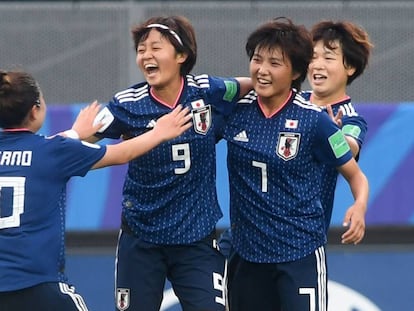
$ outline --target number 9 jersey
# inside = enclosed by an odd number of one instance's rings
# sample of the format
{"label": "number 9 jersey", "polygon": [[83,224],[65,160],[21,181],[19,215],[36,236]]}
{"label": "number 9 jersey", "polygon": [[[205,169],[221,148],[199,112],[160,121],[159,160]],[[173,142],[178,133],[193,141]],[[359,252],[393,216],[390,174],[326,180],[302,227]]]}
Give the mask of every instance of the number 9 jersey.
{"label": "number 9 jersey", "polygon": [[[122,218],[123,224],[140,239],[149,243],[170,245],[175,244],[188,244],[202,239],[214,230],[216,223],[222,216],[216,193],[216,166],[215,147],[220,120],[231,113],[237,102],[240,90],[239,82],[232,78],[222,78],[205,75],[188,75],[184,78],[180,96],[176,103],[191,108],[193,127],[178,137],[160,145],[144,155],[130,162],[123,187]],[[134,137],[152,129],[156,124],[157,119],[174,109],[152,95],[150,85],[144,82],[117,93],[112,100],[97,118],[110,121],[97,136],[101,138],[122,138]]]}

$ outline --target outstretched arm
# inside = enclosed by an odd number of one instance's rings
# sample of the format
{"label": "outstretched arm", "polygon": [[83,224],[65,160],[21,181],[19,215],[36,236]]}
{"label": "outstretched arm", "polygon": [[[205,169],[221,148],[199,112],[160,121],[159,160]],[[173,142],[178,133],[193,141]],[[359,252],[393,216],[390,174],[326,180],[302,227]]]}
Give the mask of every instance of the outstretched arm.
{"label": "outstretched arm", "polygon": [[155,127],[151,130],[141,135],[121,142],[117,144],[107,146],[107,150],[103,158],[91,168],[94,169],[112,165],[124,164],[144,154],[165,141],[175,138],[191,127],[192,123],[190,121],[192,116],[189,112],[189,108],[183,108],[180,104],[171,112],[163,116],[157,120]]}
{"label": "outstretched arm", "polygon": [[90,142],[94,142],[98,140],[93,138],[95,133],[101,128],[103,124],[94,122],[95,119],[101,107],[96,100],[87,106],[81,109],[74,123],[73,124],[71,129],[57,134],[58,135],[75,139],[86,140]]}

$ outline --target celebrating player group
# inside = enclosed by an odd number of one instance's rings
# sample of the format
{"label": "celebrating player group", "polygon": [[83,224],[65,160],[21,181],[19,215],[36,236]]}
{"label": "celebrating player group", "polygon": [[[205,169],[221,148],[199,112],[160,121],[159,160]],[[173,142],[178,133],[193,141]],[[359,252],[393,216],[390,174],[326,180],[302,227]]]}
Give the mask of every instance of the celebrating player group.
{"label": "celebrating player group", "polygon": [[[340,173],[349,184],[354,200],[344,216],[343,244],[357,244],[364,238],[365,216],[369,192],[368,180],[357,164],[367,129],[366,121],[358,114],[347,93],[347,87],[366,69],[372,46],[365,29],[349,21],[320,21],[309,30],[285,17],[276,18],[265,22],[248,35],[245,47],[249,64],[250,77],[222,77],[192,72],[197,59],[197,46],[194,28],[184,16],[155,16],[131,28],[137,66],[146,80],[117,91],[104,107],[94,102],[81,110],[71,129],[49,137],[38,134],[46,116],[46,105],[41,88],[30,73],[17,69],[0,71],[0,268],[0,311],[88,310],[87,305],[65,274],[65,212],[66,184],[72,176],[85,176],[89,170],[128,162],[123,188],[121,224],[116,252],[114,303],[108,310],[159,311],[161,306],[165,281],[169,279],[183,311],[326,311],[328,303],[326,257],[327,232],[331,218],[337,177]],[[216,237],[216,224],[223,215],[217,199],[215,144],[222,139],[227,142],[227,161],[230,189],[230,228],[220,237]],[[101,138],[123,139],[116,144],[104,145],[98,143]],[[301,85],[307,77],[312,90],[301,90]]]}

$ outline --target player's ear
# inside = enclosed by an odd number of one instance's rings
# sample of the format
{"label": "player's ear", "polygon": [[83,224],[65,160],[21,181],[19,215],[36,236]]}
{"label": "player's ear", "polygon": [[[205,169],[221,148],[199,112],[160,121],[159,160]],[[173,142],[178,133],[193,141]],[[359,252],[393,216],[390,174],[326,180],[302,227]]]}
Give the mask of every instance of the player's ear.
{"label": "player's ear", "polygon": [[181,64],[185,62],[188,56],[186,53],[179,52],[178,54],[177,52],[176,58],[178,63]]}
{"label": "player's ear", "polygon": [[350,77],[355,73],[356,69],[355,67],[349,66],[345,66],[345,67],[348,77]]}
{"label": "player's ear", "polygon": [[300,77],[300,73],[297,72],[293,72],[292,79],[292,81],[294,81]]}
{"label": "player's ear", "polygon": [[38,105],[37,103],[33,105],[28,117],[30,121],[36,120],[40,109],[40,105]]}

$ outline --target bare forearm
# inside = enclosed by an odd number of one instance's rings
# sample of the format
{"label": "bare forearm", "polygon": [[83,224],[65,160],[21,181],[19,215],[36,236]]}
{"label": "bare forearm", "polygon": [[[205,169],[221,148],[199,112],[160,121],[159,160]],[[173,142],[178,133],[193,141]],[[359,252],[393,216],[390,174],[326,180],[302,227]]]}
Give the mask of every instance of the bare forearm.
{"label": "bare forearm", "polygon": [[117,144],[109,145],[107,146],[107,150],[104,157],[92,167],[94,169],[112,165],[118,165],[127,163],[132,160],[146,153],[164,141],[154,130],[151,130],[146,133],[137,137],[130,139],[124,141]]}

